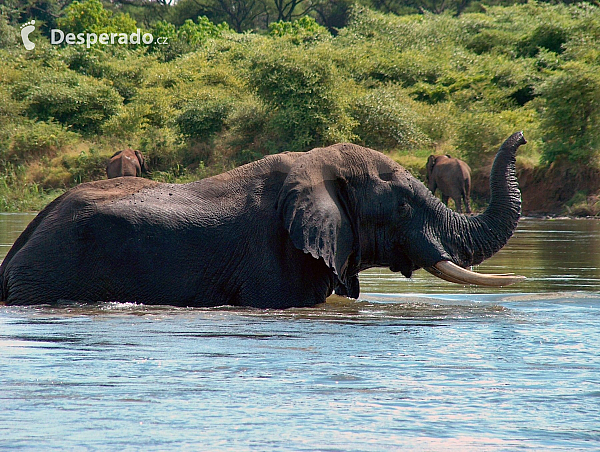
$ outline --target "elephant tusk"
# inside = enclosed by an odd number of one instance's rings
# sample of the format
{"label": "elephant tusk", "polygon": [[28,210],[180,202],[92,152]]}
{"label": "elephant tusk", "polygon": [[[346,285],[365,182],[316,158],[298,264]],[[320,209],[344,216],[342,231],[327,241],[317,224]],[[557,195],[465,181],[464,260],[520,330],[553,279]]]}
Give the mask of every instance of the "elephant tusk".
{"label": "elephant tusk", "polygon": [[525,280],[526,277],[512,274],[482,274],[465,269],[449,261],[440,261],[433,266],[426,268],[427,271],[437,277],[453,283],[465,285],[466,284],[493,287],[497,287],[509,285]]}

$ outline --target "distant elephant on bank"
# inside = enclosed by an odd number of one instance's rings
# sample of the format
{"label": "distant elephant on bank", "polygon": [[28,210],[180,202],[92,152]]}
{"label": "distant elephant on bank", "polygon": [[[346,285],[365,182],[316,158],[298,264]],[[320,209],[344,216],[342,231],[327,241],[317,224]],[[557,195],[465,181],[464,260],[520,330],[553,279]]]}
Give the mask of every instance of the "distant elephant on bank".
{"label": "distant elephant on bank", "polygon": [[431,192],[435,194],[436,189],[440,189],[443,203],[447,206],[449,198],[453,198],[457,212],[462,212],[461,200],[464,201],[466,213],[471,213],[470,201],[471,181],[471,170],[467,163],[449,155],[429,155],[426,166],[427,170],[428,186]]}
{"label": "distant elephant on bank", "polygon": [[141,177],[142,173],[147,173],[147,166],[144,157],[140,151],[128,149],[117,152],[111,157],[106,167],[107,176],[109,179],[118,177],[127,176]]}
{"label": "distant elephant on bank", "polygon": [[81,184],[60,196],[39,213],[12,246],[0,268],[0,299],[11,306],[72,301],[86,302],[113,301],[192,306],[228,305],[279,308],[314,306],[338,289],[351,298],[359,297],[359,272],[372,267],[387,267],[408,277],[420,267],[445,280],[460,284],[507,285],[522,280],[520,276],[479,274],[466,269],[487,259],[503,247],[515,230],[520,214],[521,199],[515,171],[515,155],[518,147],[526,142],[521,132],[508,137],[498,152],[491,173],[491,201],[485,213],[469,217],[448,209],[417,179],[391,159],[377,151],[350,144],[339,144],[306,152],[272,155],[213,177],[186,184],[166,184],[139,178],[122,178]]}

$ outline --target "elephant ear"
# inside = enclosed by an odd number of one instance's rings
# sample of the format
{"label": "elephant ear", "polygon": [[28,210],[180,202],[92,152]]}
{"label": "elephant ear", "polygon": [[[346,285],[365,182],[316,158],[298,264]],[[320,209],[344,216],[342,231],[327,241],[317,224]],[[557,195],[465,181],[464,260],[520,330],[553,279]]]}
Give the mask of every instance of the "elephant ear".
{"label": "elephant ear", "polygon": [[141,152],[137,150],[134,151],[134,152],[140,164],[140,167],[142,172],[146,172],[147,168],[147,166],[144,158]]}
{"label": "elephant ear", "polygon": [[430,155],[428,158],[426,165],[427,170],[428,174],[429,175],[433,169],[434,165],[435,167],[436,160],[436,156],[434,155]]}
{"label": "elephant ear", "polygon": [[[357,231],[356,217],[352,215],[352,205],[345,180],[333,176],[315,180],[308,176],[308,170],[302,168],[306,171],[290,172],[279,195],[278,209],[286,229],[294,246],[317,259],[321,258],[337,277],[338,283],[335,288],[335,293],[357,298],[359,294],[358,272],[360,259],[360,250]],[[322,176],[324,172],[317,171]]]}

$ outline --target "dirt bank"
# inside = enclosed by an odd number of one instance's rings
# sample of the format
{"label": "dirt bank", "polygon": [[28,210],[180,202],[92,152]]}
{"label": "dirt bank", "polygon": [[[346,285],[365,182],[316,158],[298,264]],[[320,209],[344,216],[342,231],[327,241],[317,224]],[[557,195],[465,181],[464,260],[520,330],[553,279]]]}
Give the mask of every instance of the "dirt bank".
{"label": "dirt bank", "polygon": [[[540,168],[517,168],[518,179],[522,193],[523,204],[522,209],[524,215],[555,215],[594,216],[600,214],[600,169],[575,167],[569,162],[554,162],[550,167]],[[474,172],[472,176],[472,198],[482,201],[489,201],[489,176],[491,165]]]}

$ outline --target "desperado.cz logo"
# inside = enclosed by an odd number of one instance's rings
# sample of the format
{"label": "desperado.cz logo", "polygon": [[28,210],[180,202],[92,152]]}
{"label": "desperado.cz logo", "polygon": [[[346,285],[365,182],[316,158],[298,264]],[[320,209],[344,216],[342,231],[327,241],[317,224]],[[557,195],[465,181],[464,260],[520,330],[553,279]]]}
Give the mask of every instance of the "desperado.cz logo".
{"label": "desperado.cz logo", "polygon": [[[53,45],[59,45],[63,43],[70,45],[84,45],[88,48],[95,44],[108,45],[135,45],[142,44],[149,45],[155,42],[154,36],[150,33],[146,33],[142,34],[139,27],[136,32],[130,34],[124,33],[102,33],[98,34],[94,33],[65,33],[59,29],[52,29],[50,33],[50,43]],[[26,50],[33,50],[36,44],[30,41],[29,36],[35,29],[35,20],[32,20],[21,26],[21,37]],[[155,44],[164,45],[168,43],[168,37],[158,37]]]}

